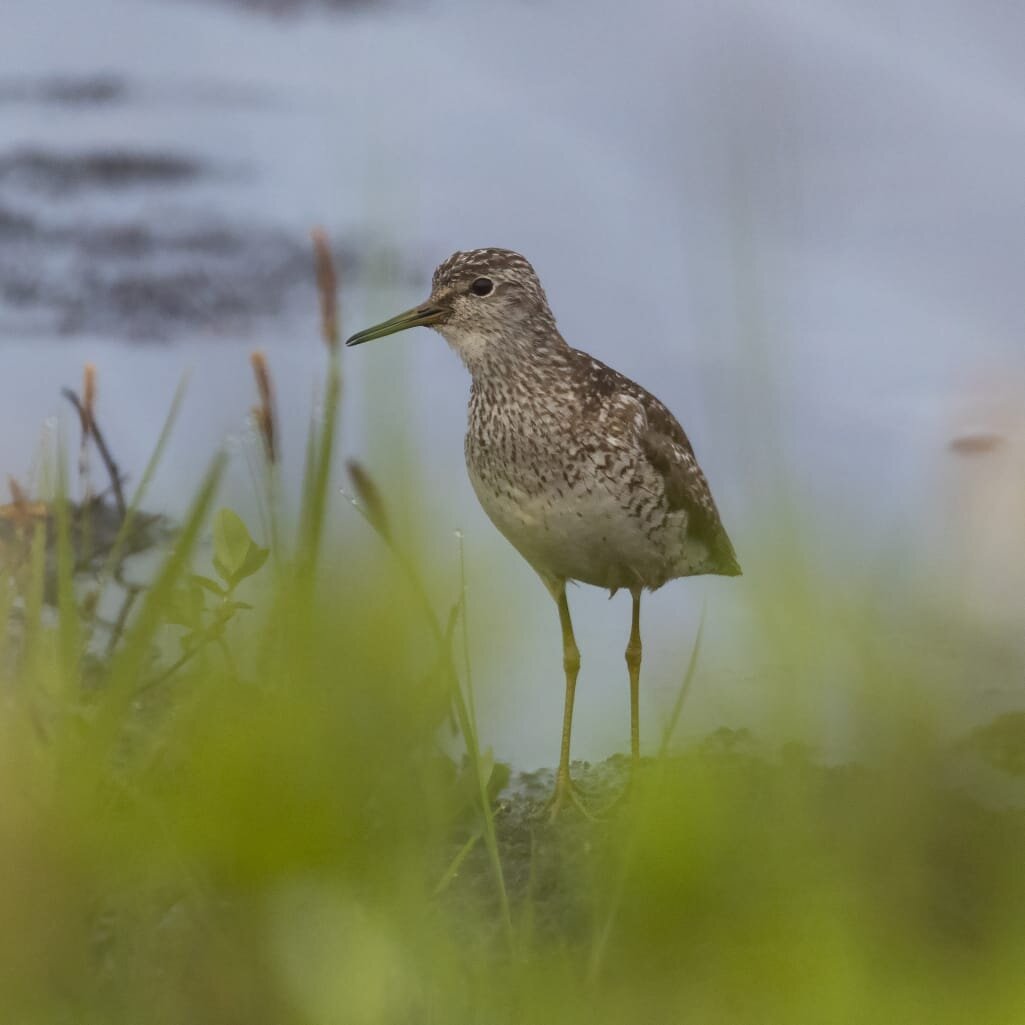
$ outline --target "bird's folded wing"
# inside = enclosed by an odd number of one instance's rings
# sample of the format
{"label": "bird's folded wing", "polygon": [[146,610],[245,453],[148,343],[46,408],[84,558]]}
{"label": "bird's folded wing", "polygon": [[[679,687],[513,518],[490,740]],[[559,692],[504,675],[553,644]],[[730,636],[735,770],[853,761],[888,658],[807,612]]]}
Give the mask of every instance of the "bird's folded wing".
{"label": "bird's folded wing", "polygon": [[687,512],[687,534],[705,544],[712,555],[731,571],[737,562],[732,545],[723,527],[707,481],[698,463],[692,447],[682,427],[662,403],[638,387],[638,393],[629,397],[637,402],[636,411],[644,414],[634,417],[639,445],[649,463],[662,478],[669,510],[680,510]]}

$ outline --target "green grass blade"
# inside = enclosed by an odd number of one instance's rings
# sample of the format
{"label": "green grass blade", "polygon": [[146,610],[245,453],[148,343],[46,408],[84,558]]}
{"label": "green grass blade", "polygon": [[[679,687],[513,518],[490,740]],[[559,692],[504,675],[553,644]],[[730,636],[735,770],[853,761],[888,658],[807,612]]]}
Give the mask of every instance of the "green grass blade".
{"label": "green grass blade", "polygon": [[124,643],[111,659],[102,716],[106,726],[98,730],[101,740],[110,741],[135,693],[158,629],[163,625],[172,594],[188,568],[190,556],[211,508],[226,464],[226,457],[221,453],[215,459],[204,480],[172,549],[143,600],[137,615],[125,635]]}
{"label": "green grass blade", "polygon": [[28,577],[25,591],[24,612],[23,656],[28,667],[37,668],[37,661],[42,625],[42,613],[44,601],[45,587],[47,532],[45,523],[37,523],[33,531],[29,554]]}
{"label": "green grass blade", "polygon": [[[592,983],[596,980],[603,966],[606,953],[623,902],[627,878],[635,863],[637,838],[635,830],[631,830],[627,836],[619,872],[610,892],[607,909],[595,934],[588,963],[588,979]],[[663,731],[657,758],[658,777],[653,781],[656,792],[663,785],[667,769],[669,747],[684,705],[692,687],[699,659],[705,619],[704,605],[686,669],[674,701],[674,705]]]}
{"label": "green grass blade", "polygon": [[503,921],[511,948],[516,945],[507,890],[499,851],[492,807],[488,789],[489,779],[485,778],[482,766],[477,726],[472,670],[469,651],[469,636],[467,606],[468,600],[463,539],[461,530],[457,535],[459,553],[460,595],[462,644],[468,701],[465,702],[454,670],[452,684],[457,711],[457,716],[474,768],[477,783],[486,844],[498,892]]}
{"label": "green grass blade", "polygon": [[[56,497],[54,508],[57,571],[56,575],[57,591],[59,654],[62,682],[66,691],[70,691],[78,676],[82,639],[82,625],[76,597],[74,581],[76,557],[72,535],[72,516],[69,498],[64,447],[60,444],[57,459]],[[79,515],[85,516],[84,509]]]}
{"label": "green grass blade", "polygon": [[101,600],[108,585],[115,575],[139,510],[162,459],[182,405],[187,387],[187,377],[183,377],[176,390],[156,443],[144,469],[138,485],[132,495],[127,507],[125,518],[120,527],[99,575],[97,603]]}
{"label": "green grass blade", "polygon": [[470,836],[457,853],[434,889],[431,896],[438,897],[445,891],[456,877],[465,860],[482,837],[482,831],[478,830]]}
{"label": "green grass blade", "polygon": [[703,605],[698,627],[686,670],[675,698],[673,708],[664,728],[657,759],[662,763],[666,759],[671,741],[679,721],[686,700],[691,690],[699,658],[705,621],[706,607]]}
{"label": "green grass blade", "polygon": [[320,552],[324,518],[328,507],[328,491],[336,442],[336,436],[341,394],[341,375],[339,357],[333,350],[330,357],[327,386],[324,398],[324,410],[319,439],[312,429],[308,438],[304,479],[304,506],[301,519],[302,529],[302,564],[305,572],[310,575]]}
{"label": "green grass blade", "polygon": [[11,617],[15,594],[15,590],[7,566],[0,562],[0,666],[7,666],[8,645],[11,627]]}

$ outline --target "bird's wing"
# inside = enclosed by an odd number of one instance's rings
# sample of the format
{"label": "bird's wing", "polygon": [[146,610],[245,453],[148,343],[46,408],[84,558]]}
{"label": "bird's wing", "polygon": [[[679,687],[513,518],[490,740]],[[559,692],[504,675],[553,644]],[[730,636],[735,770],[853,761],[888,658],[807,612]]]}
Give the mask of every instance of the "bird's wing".
{"label": "bird's wing", "polygon": [[723,526],[708,484],[682,426],[661,402],[641,387],[624,378],[624,398],[628,399],[638,414],[633,416],[637,440],[645,457],[662,479],[666,501],[670,510],[681,510],[687,512],[687,534],[705,544],[721,571],[732,574],[740,572],[733,546]]}
{"label": "bird's wing", "polygon": [[648,401],[634,396],[644,411],[643,427],[638,431],[638,442],[647,459],[663,478],[667,502],[672,510],[683,509],[693,514],[704,512],[713,518],[719,518],[706,480],[698,464],[692,447],[681,426],[662,404],[652,397],[647,397]]}
{"label": "bird's wing", "polygon": [[686,535],[703,542],[718,573],[737,576],[741,571],[733,546],[722,524],[708,484],[684,430],[667,408],[647,390],[593,357],[578,350],[570,350],[588,387],[580,399],[586,404],[593,404],[592,413],[599,421],[608,444],[639,447],[647,461],[661,478],[668,509],[685,511],[687,515]]}

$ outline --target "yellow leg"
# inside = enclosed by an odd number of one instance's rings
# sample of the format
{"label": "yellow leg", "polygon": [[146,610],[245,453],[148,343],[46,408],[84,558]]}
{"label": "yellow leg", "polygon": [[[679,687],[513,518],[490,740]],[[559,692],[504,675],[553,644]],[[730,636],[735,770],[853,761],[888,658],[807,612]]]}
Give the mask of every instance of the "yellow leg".
{"label": "yellow leg", "polygon": [[631,631],[625,655],[630,681],[630,695],[631,727],[630,731],[632,767],[635,771],[639,763],[639,677],[642,658],[642,648],[640,632],[640,606],[641,590],[633,590],[632,621]]}
{"label": "yellow leg", "polygon": [[566,689],[559,765],[556,777],[555,790],[550,806],[549,818],[554,819],[558,814],[564,800],[569,799],[580,806],[572,787],[570,776],[570,748],[575,689],[580,666],[580,654],[575,640],[565,588],[565,583],[561,582],[558,586],[552,588],[558,607],[562,635],[564,668]]}

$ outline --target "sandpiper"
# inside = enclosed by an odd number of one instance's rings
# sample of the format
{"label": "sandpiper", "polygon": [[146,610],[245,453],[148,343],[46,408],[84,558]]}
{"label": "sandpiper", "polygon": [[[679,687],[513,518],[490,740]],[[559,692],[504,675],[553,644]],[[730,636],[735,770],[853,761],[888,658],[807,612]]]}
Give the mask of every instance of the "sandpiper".
{"label": "sandpiper", "polygon": [[464,452],[471,482],[485,513],[539,575],[556,602],[561,626],[566,691],[560,757],[551,809],[553,817],[568,798],[577,802],[570,777],[570,741],[575,688],[580,665],[565,588],[570,580],[632,594],[632,625],[625,653],[630,682],[631,752],[634,768],[639,758],[640,599],[644,589],[655,590],[673,578],[703,574],[738,575],[742,571],[688,437],[668,409],[644,388],[563,340],[536,272],[524,257],[507,249],[487,248],[453,254],[434,271],[431,296],[421,305],[348,338],[349,347],[417,326],[433,326],[460,356],[472,378]]}

